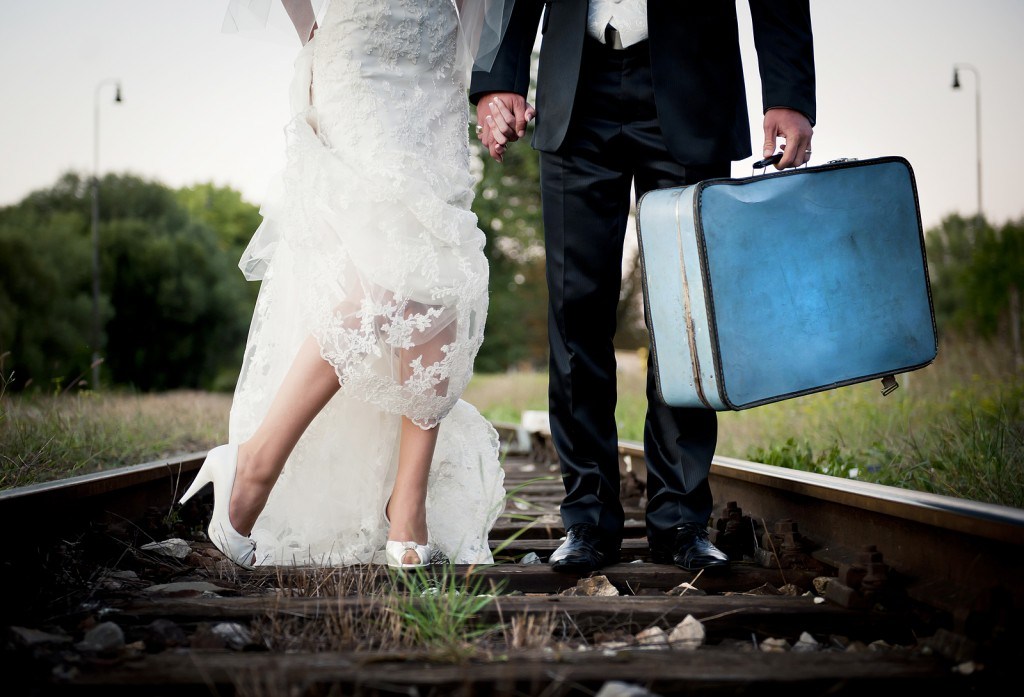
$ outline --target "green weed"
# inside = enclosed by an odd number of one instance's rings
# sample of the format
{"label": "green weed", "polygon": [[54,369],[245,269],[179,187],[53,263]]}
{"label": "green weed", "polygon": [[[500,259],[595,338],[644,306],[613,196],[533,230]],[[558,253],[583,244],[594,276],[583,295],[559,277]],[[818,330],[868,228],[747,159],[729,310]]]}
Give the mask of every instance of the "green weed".
{"label": "green weed", "polygon": [[404,642],[409,647],[429,651],[437,660],[462,661],[478,652],[477,643],[486,637],[500,634],[504,628],[500,622],[481,622],[479,618],[481,611],[494,601],[504,584],[494,585],[488,584],[483,577],[473,574],[471,569],[465,573],[459,573],[454,566],[444,565],[439,571],[416,568],[392,570],[397,590],[386,599],[388,610],[400,619]]}

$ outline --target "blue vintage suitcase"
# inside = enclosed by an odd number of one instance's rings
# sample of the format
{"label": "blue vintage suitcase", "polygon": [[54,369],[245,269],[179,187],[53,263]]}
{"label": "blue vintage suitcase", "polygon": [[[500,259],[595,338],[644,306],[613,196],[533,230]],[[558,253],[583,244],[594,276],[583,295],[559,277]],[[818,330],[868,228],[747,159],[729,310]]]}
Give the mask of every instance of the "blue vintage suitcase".
{"label": "blue vintage suitcase", "polygon": [[897,156],[871,159],[834,161],[825,165],[737,179],[712,179],[690,186],[652,190],[639,200],[637,222],[645,303],[652,340],[652,357],[662,398],[670,405],[738,410],[882,377],[884,395],[896,387],[895,375],[928,366],[937,355],[937,339],[915,180],[909,162]]}

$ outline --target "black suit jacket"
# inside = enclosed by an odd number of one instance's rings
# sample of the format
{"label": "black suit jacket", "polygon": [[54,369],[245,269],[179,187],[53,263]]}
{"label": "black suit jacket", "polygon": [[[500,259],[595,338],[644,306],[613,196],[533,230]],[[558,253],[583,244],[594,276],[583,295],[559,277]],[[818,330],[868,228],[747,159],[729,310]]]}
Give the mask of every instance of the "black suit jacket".
{"label": "black suit jacket", "polygon": [[[700,164],[743,159],[751,155],[751,141],[740,50],[735,0],[648,0],[649,41],[655,97],[660,124],[670,152],[683,164]],[[507,29],[489,72],[473,71],[469,97],[474,104],[486,93],[504,91],[526,95],[529,87],[531,56],[539,26],[542,34],[536,93],[537,118],[533,146],[542,151],[556,152],[566,138],[579,81],[582,52],[587,26],[588,0],[516,0]],[[815,123],[815,76],[809,0],[749,0],[762,89],[763,110],[783,106],[802,112]]]}

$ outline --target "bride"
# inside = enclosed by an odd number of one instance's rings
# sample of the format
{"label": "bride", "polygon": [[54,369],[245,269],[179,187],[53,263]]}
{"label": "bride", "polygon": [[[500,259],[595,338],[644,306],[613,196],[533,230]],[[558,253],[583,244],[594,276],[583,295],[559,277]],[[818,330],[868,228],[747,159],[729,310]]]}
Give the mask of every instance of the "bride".
{"label": "bride", "polygon": [[[352,564],[385,561],[395,567],[423,566],[446,558],[454,563],[491,563],[487,537],[505,501],[496,430],[461,395],[470,378],[486,320],[488,269],[483,251],[484,237],[470,208],[474,183],[469,164],[465,53],[481,47],[466,35],[466,16],[452,0],[333,0],[317,13],[310,0],[281,0],[303,42],[291,91],[293,117],[286,127],[286,162],[276,194],[262,205],[263,221],[238,264],[248,279],[262,281],[230,413],[228,443],[212,449],[181,503],[212,482],[215,500],[208,538],[229,558],[246,569],[259,564]],[[232,0],[228,18],[238,17],[267,0]]]}

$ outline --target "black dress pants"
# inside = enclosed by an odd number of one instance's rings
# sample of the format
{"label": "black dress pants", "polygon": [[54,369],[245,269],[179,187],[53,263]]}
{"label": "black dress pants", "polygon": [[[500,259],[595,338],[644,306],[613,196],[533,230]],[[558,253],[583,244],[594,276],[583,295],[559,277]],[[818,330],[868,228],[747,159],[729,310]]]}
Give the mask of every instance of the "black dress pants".
{"label": "black dress pants", "polygon": [[[681,165],[665,148],[655,106],[647,41],[620,51],[588,38],[572,118],[564,144],[557,153],[540,153],[549,305],[549,405],[553,442],[559,455],[566,494],[560,510],[565,525],[592,522],[608,535],[621,538],[625,516],[619,499],[618,438],[614,412],[616,404],[616,364],[613,341],[621,281],[623,246],[630,206],[631,185],[635,185],[637,199],[650,189],[694,183],[704,178],[729,176],[729,161],[699,166]],[[647,410],[644,435],[648,471],[646,521],[649,538],[684,522],[708,522],[713,502],[707,478],[717,441],[717,416],[713,410],[669,407],[659,399],[650,362],[647,379]]]}

